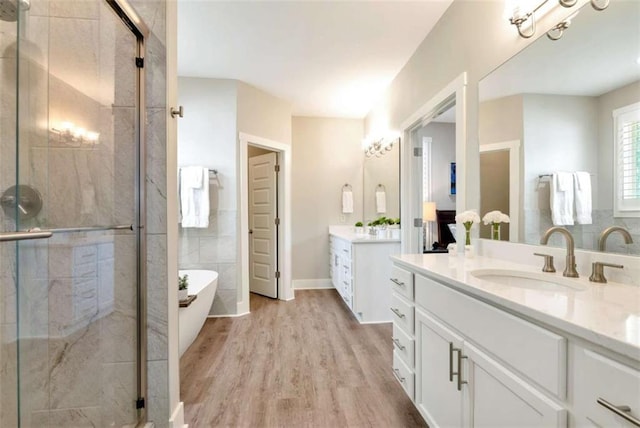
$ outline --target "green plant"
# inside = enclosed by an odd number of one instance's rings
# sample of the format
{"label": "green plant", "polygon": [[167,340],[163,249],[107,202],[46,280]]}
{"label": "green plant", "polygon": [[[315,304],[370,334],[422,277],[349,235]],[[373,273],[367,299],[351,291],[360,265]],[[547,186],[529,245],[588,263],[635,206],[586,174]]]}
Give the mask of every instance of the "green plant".
{"label": "green plant", "polygon": [[186,290],[188,287],[188,275],[186,274],[182,276],[178,276],[178,284],[179,290]]}
{"label": "green plant", "polygon": [[360,221],[359,221],[355,223],[355,227],[363,227],[363,223]]}

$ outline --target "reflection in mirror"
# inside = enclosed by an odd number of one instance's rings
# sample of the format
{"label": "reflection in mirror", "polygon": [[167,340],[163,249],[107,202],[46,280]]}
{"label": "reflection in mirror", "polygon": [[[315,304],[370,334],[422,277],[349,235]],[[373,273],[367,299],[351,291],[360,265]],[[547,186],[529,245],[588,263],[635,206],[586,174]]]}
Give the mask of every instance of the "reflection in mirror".
{"label": "reflection in mirror", "polygon": [[392,145],[391,150],[385,151],[381,154],[377,156],[365,157],[363,173],[363,203],[364,225],[382,216],[395,219],[400,217],[400,174],[399,139]]}
{"label": "reflection in mirror", "polygon": [[[597,250],[600,233],[614,224],[629,230],[634,242],[627,245],[622,234],[611,234],[606,245],[607,252],[640,254],[640,118],[640,20],[640,2],[612,2],[607,11],[597,12],[588,6],[582,8],[560,40],[553,42],[546,37],[541,37],[480,82],[480,113],[479,134],[481,146],[513,140],[520,140],[521,161],[518,197],[520,242],[539,244],[543,232],[553,225],[563,225],[573,233],[577,248]],[[488,183],[495,169],[487,162],[481,161],[481,172],[481,204],[486,210],[501,209],[487,206],[484,201],[501,190]],[[559,236],[550,245],[565,246]],[[624,149],[616,151],[616,145],[625,145]]]}
{"label": "reflection in mirror", "polygon": [[[412,140],[421,142],[422,150],[422,201],[429,204],[431,210],[435,209],[435,218],[427,213],[423,213],[424,227],[423,244],[423,250],[436,250],[446,248],[446,244],[454,239],[449,231],[438,229],[446,227],[446,222],[438,222],[438,213],[446,212],[455,216],[456,203],[455,186],[455,166],[455,134],[456,128],[455,121],[455,104],[449,103],[432,118],[425,119],[420,127],[413,130]],[[443,242],[442,236],[452,237]]]}

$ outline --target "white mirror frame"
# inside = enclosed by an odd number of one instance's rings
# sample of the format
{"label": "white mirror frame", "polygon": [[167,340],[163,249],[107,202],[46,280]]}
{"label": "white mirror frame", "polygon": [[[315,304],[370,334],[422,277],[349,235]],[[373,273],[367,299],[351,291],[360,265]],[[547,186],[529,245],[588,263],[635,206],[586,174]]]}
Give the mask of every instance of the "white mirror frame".
{"label": "white mirror frame", "polygon": [[[426,119],[432,117],[438,107],[453,96],[455,96],[455,103],[456,125],[455,129],[456,163],[456,212],[463,212],[466,208],[466,154],[467,134],[466,111],[466,96],[467,76],[465,71],[438,92],[435,96],[402,122],[401,128],[403,133],[401,156],[401,222],[402,226],[401,243],[402,254],[422,252],[420,248],[422,227],[414,227],[414,218],[422,218],[422,195],[420,194],[422,177],[422,165],[413,154],[413,147],[422,147],[421,142],[413,142],[410,133]],[[456,241],[461,243],[464,239],[464,228],[457,228]],[[459,246],[458,251],[464,251],[463,246]]]}
{"label": "white mirror frame", "polygon": [[497,151],[509,151],[509,214],[510,218],[509,229],[509,238],[510,242],[519,242],[520,230],[520,221],[521,215],[520,211],[521,205],[520,196],[524,192],[521,188],[520,157],[520,140],[512,140],[503,142],[480,145],[479,152],[482,153]]}

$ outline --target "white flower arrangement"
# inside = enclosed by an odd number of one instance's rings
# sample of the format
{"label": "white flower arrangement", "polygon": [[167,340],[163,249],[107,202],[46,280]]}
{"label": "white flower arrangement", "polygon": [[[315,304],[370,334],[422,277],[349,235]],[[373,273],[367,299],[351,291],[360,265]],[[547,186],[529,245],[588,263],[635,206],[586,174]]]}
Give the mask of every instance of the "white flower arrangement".
{"label": "white flower arrangement", "polygon": [[475,211],[469,210],[458,214],[455,217],[456,222],[464,224],[467,229],[471,227],[473,223],[479,223],[480,219],[479,215]]}
{"label": "white flower arrangement", "polygon": [[494,224],[505,223],[509,223],[510,219],[508,215],[503,213],[498,210],[487,212],[482,219],[485,225]]}
{"label": "white flower arrangement", "polygon": [[468,210],[454,216],[457,223],[461,223],[464,225],[466,233],[465,234],[465,245],[470,245],[470,232],[471,228],[474,223],[479,223],[480,219],[479,215],[473,210]]}

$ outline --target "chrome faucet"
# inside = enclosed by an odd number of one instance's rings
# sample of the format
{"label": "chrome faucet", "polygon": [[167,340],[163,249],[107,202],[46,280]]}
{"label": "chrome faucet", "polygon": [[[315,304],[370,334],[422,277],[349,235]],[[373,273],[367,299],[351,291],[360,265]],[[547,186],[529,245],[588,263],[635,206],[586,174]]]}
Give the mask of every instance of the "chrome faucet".
{"label": "chrome faucet", "polygon": [[565,237],[567,253],[566,258],[566,266],[563,272],[563,276],[576,278],[580,276],[576,270],[575,256],[574,251],[575,245],[573,237],[567,229],[562,227],[555,226],[548,229],[541,238],[540,243],[542,245],[546,245],[550,236],[555,232],[559,232]]}
{"label": "chrome faucet", "polygon": [[606,241],[608,237],[611,233],[616,231],[620,233],[624,238],[625,243],[630,244],[634,242],[630,234],[625,228],[618,226],[611,226],[601,232],[598,242],[598,247],[599,251],[606,251]]}

